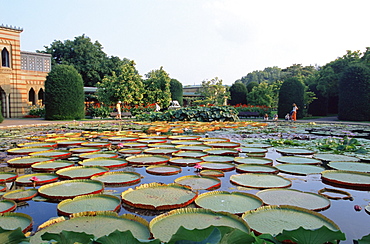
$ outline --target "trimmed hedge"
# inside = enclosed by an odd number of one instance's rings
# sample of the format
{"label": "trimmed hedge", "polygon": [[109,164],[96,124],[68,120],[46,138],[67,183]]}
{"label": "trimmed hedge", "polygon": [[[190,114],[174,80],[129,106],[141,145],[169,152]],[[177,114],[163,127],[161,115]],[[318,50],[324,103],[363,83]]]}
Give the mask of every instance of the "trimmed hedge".
{"label": "trimmed hedge", "polygon": [[181,106],[183,106],[183,87],[181,83],[179,81],[175,79],[171,79],[170,84],[170,89],[172,102],[173,101],[175,100],[178,101]]}
{"label": "trimmed hedge", "polygon": [[294,103],[297,105],[298,109],[297,115],[297,119],[303,118],[304,114],[303,112],[304,110],[304,92],[305,88],[303,83],[299,78],[295,77],[292,77],[285,80],[280,89],[279,94],[278,111],[278,115],[280,118],[284,118],[286,114],[290,112],[292,109],[292,104]]}
{"label": "trimmed hedge", "polygon": [[48,75],[45,82],[45,119],[56,120],[81,119],[85,117],[84,106],[84,98],[83,81],[81,76],[73,66],[67,65],[55,65]]}
{"label": "trimmed hedge", "polygon": [[238,82],[239,83],[235,83],[230,87],[229,92],[230,90],[230,98],[231,96],[230,102],[229,100],[230,105],[244,104],[247,104],[247,89],[245,85],[245,84]]}
{"label": "trimmed hedge", "polygon": [[0,100],[0,123],[2,123],[4,119],[3,115],[2,114],[2,103]]}
{"label": "trimmed hedge", "polygon": [[338,117],[340,120],[361,121],[370,121],[370,69],[366,66],[362,64],[353,64],[348,67],[343,73],[339,81],[339,90],[338,113]]}

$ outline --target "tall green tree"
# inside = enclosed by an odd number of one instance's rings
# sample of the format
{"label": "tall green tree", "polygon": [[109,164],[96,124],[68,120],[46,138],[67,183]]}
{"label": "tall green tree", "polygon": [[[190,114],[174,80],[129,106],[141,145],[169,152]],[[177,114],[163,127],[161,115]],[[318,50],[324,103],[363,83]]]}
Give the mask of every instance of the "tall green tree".
{"label": "tall green tree", "polygon": [[183,87],[181,82],[180,82],[176,79],[171,79],[170,84],[171,99],[174,100],[178,101],[181,106],[183,106]]}
{"label": "tall green tree", "polygon": [[210,80],[206,80],[202,81],[202,83],[201,88],[200,88],[198,93],[202,96],[204,97],[204,103],[212,104],[217,105],[223,105],[228,98],[229,100],[230,94],[227,88],[227,87],[222,84],[223,81],[217,77],[214,78]]}
{"label": "tall green tree", "polygon": [[144,102],[142,100],[144,96],[144,88],[141,77],[137,71],[135,67],[135,61],[130,61],[121,66],[121,70],[119,76],[115,72],[110,76],[106,76],[102,81],[97,83],[97,94],[98,100],[102,102],[107,105],[111,105],[119,101],[126,105],[140,105]]}
{"label": "tall green tree", "polygon": [[77,119],[81,119],[85,117],[84,106],[84,96],[83,81],[81,76],[73,66],[67,65],[56,65],[49,73],[46,79],[45,84],[45,119],[54,120]]}
{"label": "tall green tree", "polygon": [[118,74],[119,67],[127,61],[114,56],[108,57],[103,51],[102,45],[97,40],[93,43],[89,37],[83,35],[77,37],[73,40],[65,40],[64,42],[57,40],[50,44],[50,46],[45,46],[45,51],[39,51],[37,52],[47,53],[52,55],[52,66],[59,64],[64,64],[73,65],[83,78],[84,86],[95,86],[97,82],[101,82],[105,75],[111,75],[114,70]]}
{"label": "tall green tree", "polygon": [[249,104],[254,105],[262,105],[270,107],[272,106],[274,99],[274,94],[271,85],[267,84],[267,82],[262,82],[264,83],[261,83],[257,86],[253,87],[252,91],[247,94],[247,99]]}
{"label": "tall green tree", "polygon": [[149,104],[158,103],[163,108],[165,108],[169,106],[171,101],[171,97],[170,84],[171,79],[166,71],[163,70],[163,67],[160,67],[160,69],[151,71],[145,75],[147,79],[143,80],[144,87],[145,91],[145,95],[144,97],[145,103]]}
{"label": "tall green tree", "polygon": [[356,63],[349,66],[343,73],[339,81],[339,104],[338,117],[340,120],[361,121],[370,121],[370,68],[363,64]]}
{"label": "tall green tree", "polygon": [[305,85],[303,84],[302,77],[292,77],[287,79],[286,79],[280,88],[279,94],[278,111],[278,115],[280,118],[284,118],[284,116],[292,110],[292,104],[295,103],[298,107],[297,118],[303,118],[304,112]]}
{"label": "tall green tree", "polygon": [[236,82],[229,88],[230,96],[231,98],[229,103],[232,105],[243,104],[247,104],[247,90],[246,85],[240,82]]}

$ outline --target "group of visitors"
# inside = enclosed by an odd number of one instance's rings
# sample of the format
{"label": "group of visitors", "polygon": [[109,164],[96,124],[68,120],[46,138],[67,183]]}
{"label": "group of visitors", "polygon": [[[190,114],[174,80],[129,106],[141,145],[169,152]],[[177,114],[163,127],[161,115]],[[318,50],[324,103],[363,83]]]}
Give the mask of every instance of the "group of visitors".
{"label": "group of visitors", "polygon": [[287,113],[286,117],[285,115],[285,120],[287,120],[296,121],[296,117],[298,108],[296,104],[294,103],[293,102],[293,107],[291,111],[289,112],[291,113]]}

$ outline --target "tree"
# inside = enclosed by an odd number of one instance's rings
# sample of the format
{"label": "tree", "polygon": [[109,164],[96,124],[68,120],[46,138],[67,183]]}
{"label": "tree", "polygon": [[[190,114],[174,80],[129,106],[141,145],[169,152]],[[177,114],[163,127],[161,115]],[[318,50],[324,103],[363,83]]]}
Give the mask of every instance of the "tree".
{"label": "tree", "polygon": [[84,96],[83,81],[81,76],[73,66],[67,65],[56,65],[49,73],[46,79],[45,84],[45,119],[55,120],[74,119],[81,119],[85,117],[84,106]]}
{"label": "tree", "polygon": [[361,121],[370,121],[370,68],[362,64],[352,64],[344,71],[339,81],[339,92],[338,117],[340,120]]}
{"label": "tree", "polygon": [[246,86],[242,83],[240,82],[236,82],[229,88],[230,96],[231,98],[229,103],[232,105],[243,104],[247,104],[247,90]]}
{"label": "tree", "polygon": [[302,77],[292,77],[285,80],[280,89],[279,94],[278,111],[278,115],[280,118],[284,118],[286,114],[290,112],[292,109],[292,104],[295,103],[298,107],[297,118],[303,118],[304,102],[304,98],[305,86],[302,81]]}
{"label": "tree", "polygon": [[0,100],[0,123],[2,123],[4,119],[3,115],[2,114],[2,103]]}
{"label": "tree", "polygon": [[272,86],[271,86],[265,82],[264,82],[262,83],[261,83],[257,86],[253,87],[252,91],[247,94],[247,99],[249,104],[254,105],[266,106],[271,107],[273,103],[274,94],[273,93]]}
{"label": "tree", "polygon": [[171,79],[170,84],[171,99],[174,100],[178,101],[181,106],[183,106],[183,87],[181,83],[177,80],[175,79]]}
{"label": "tree", "polygon": [[121,65],[125,63],[125,60],[121,60],[117,57],[108,57],[103,51],[102,45],[96,40],[93,44],[89,37],[84,35],[76,37],[75,40],[55,41],[49,46],[45,46],[45,51],[37,51],[39,52],[52,54],[52,66],[60,64],[66,64],[73,65],[82,76],[85,86],[95,86],[97,82],[101,82],[105,75],[111,75],[113,71],[117,71]]}
{"label": "tree", "polygon": [[247,91],[247,93],[252,91],[252,90],[254,87],[259,85],[259,83],[252,81],[254,82],[251,82],[246,85]]}
{"label": "tree", "polygon": [[153,70],[148,73],[145,75],[147,79],[143,81],[145,93],[144,100],[147,104],[151,104],[158,103],[160,104],[160,106],[165,108],[169,106],[171,101],[171,97],[170,84],[171,79],[166,71],[163,70],[163,66],[162,68],[161,66],[159,70]]}
{"label": "tree", "polygon": [[198,93],[202,96],[204,97],[204,103],[218,105],[223,105],[228,98],[229,98],[230,94],[227,89],[223,84],[222,86],[222,80],[217,77],[216,77],[211,80],[206,80],[202,81],[202,85]]}
{"label": "tree", "polygon": [[144,91],[143,84],[140,76],[135,68],[135,61],[130,61],[121,66],[121,70],[119,76],[114,72],[112,76],[106,76],[102,81],[97,83],[97,96],[99,101],[107,105],[110,105],[119,101],[126,105],[140,105],[142,102]]}

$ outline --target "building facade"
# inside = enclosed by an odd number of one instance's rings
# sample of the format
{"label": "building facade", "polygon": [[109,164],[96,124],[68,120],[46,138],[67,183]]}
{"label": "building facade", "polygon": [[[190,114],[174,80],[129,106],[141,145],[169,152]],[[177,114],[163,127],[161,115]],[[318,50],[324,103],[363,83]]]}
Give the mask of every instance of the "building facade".
{"label": "building facade", "polygon": [[51,55],[31,52],[22,52],[20,49],[20,35],[23,29],[10,26],[11,27],[0,25],[0,93],[1,109],[2,113],[5,118],[13,118],[22,117],[28,113],[31,105],[43,104],[44,98],[44,84],[47,75],[51,68]]}

